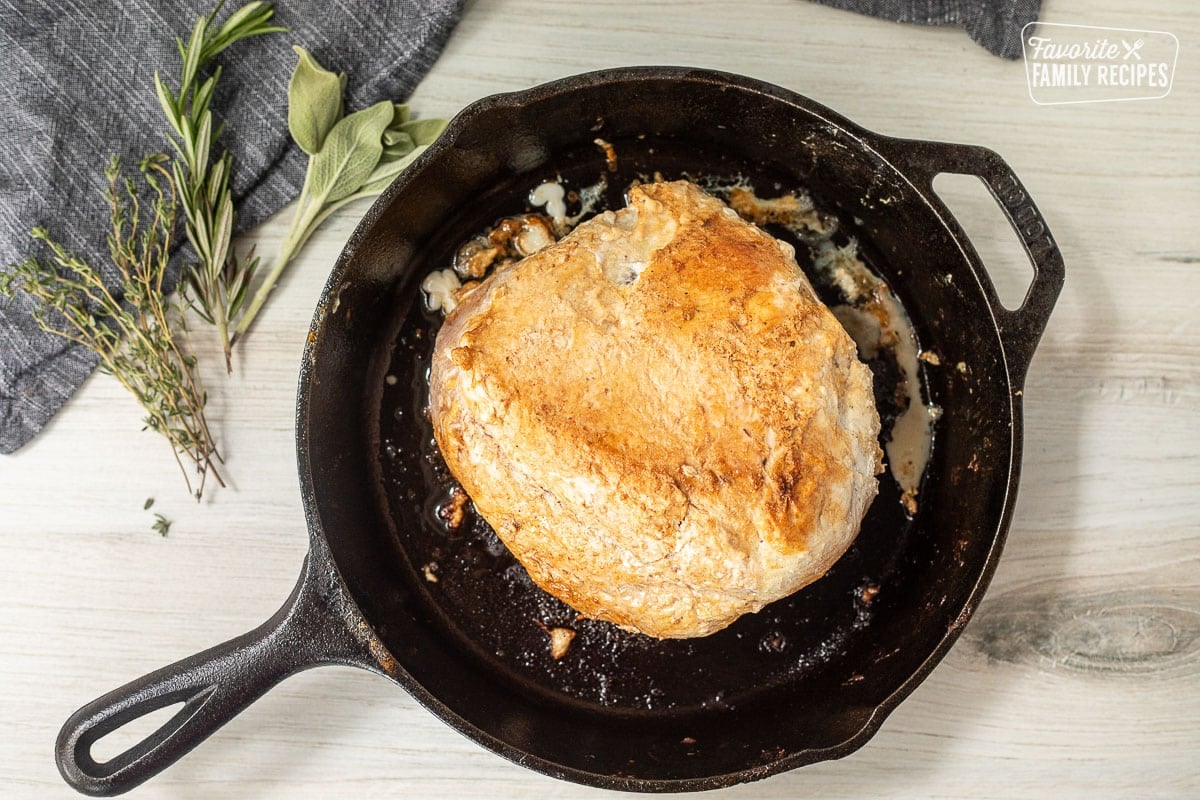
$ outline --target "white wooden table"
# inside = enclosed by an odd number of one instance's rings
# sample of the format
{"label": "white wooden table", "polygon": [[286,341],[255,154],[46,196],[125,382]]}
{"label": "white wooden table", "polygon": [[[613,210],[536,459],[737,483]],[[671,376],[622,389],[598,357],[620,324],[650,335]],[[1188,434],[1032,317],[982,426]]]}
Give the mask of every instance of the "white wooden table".
{"label": "white wooden table", "polygon": [[[987,598],[952,653],[855,755],[722,792],[730,798],[848,797],[971,798],[1200,796],[1200,341],[1194,311],[1200,292],[1200,21],[1186,0],[1140,4],[1045,0],[1043,21],[1169,30],[1182,42],[1174,89],[1165,100],[1044,107],[1030,102],[1022,64],[993,58],[956,30],[903,27],[794,0],[678,0],[674,2],[481,0],[472,4],[444,54],[411,102],[424,116],[448,116],[479,97],[594,68],[651,63],[698,65],[748,74],[801,92],[884,134],[979,143],[997,149],[1021,176],[1050,224],[1067,261],[1067,283],[1026,383],[1025,471],[1008,545]],[[292,417],[299,357],[317,295],[340,248],[366,205],[336,215],[285,277],[230,380],[222,379],[209,352],[211,408],[234,487],[189,502],[163,441],[139,429],[139,411],[110,378],[94,376],[34,443],[0,463],[0,796],[72,797],[54,769],[52,750],[58,727],[76,707],[140,674],[249,629],[271,614],[293,586],[307,544],[295,469]],[[133,793],[138,798],[601,797],[605,792],[553,781],[496,757],[453,732],[388,682],[347,668],[322,668],[289,679],[173,768]],[[991,203],[956,189],[951,198],[986,255],[1009,238]],[[996,257],[997,281],[1011,293],[1027,281],[1028,265]],[[277,218],[248,237],[272,252],[285,225]],[[150,530],[154,510],[175,521],[165,539]]]}

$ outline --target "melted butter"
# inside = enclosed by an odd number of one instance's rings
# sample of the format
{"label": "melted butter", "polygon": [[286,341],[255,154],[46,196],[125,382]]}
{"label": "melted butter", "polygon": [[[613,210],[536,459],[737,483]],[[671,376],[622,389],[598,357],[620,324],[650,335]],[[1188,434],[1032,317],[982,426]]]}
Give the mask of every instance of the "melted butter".
{"label": "melted butter", "polygon": [[595,212],[607,188],[607,180],[602,175],[596,183],[578,190],[580,206],[579,211],[573,215],[568,215],[565,189],[559,180],[543,182],[531,191],[528,198],[530,205],[544,209],[553,222],[556,235],[560,238],[574,228],[581,220]]}
{"label": "melted butter", "polygon": [[607,180],[602,176],[597,183],[590,185],[579,190],[580,206],[579,212],[568,220],[573,227],[586,216],[594,212],[603,199],[604,194],[608,187]]}
{"label": "melted butter", "polygon": [[524,257],[531,255],[549,246],[555,242],[554,234],[544,223],[535,219],[527,219],[514,239],[513,243],[519,256]]}
{"label": "melted butter", "polygon": [[890,438],[885,445],[889,470],[902,492],[901,500],[910,515],[915,515],[920,482],[928,463],[932,447],[933,427],[941,412],[939,406],[924,403],[920,390],[919,351],[912,322],[886,283],[871,273],[859,256],[856,242],[840,248],[827,241],[818,250],[815,267],[845,294],[848,304],[833,307],[834,313],[855,341],[863,359],[875,358],[884,348],[894,355],[900,376],[898,392],[904,399],[904,407],[894,420]]}
{"label": "melted butter", "polygon": [[565,199],[565,188],[555,180],[542,183],[530,192],[529,199],[530,204],[536,207],[543,207],[554,223],[556,228],[561,229],[567,225],[567,209]]}
{"label": "melted butter", "polygon": [[457,292],[461,289],[462,285],[457,275],[453,269],[443,269],[431,273],[422,280],[421,288],[425,295],[428,308],[432,311],[440,310],[445,314],[449,314],[457,304]]}

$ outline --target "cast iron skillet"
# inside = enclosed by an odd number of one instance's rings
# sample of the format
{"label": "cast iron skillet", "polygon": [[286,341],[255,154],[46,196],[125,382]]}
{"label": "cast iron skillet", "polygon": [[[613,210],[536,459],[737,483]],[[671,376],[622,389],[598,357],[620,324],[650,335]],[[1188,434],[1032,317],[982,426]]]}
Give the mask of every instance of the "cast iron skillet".
{"label": "cast iron skillet", "polygon": [[[796,93],[743,77],[699,70],[653,67],[591,73],[477,102],[462,112],[439,141],[376,201],[350,240],[326,285],[303,357],[297,409],[298,461],[311,545],[298,585],[279,613],[244,636],[150,674],[86,705],[67,721],[57,742],[57,761],[67,783],[90,795],[123,793],[167,767],[284,677],[319,664],[350,664],[389,677],[451,726],[508,759],[552,776],[616,790],[679,791],[721,787],[848,754],[861,746],[944,655],[975,609],[997,562],[1015,501],[1021,444],[1021,391],[1026,370],[1063,280],[1062,259],[1040,215],[1013,173],[995,153],[979,147],[895,139],[871,133]],[[765,195],[807,185],[820,206],[833,212],[907,308],[923,348],[938,353],[942,367],[925,366],[924,391],[943,409],[915,520],[904,515],[887,475],[855,545],[824,579],[706,639],[658,642],[583,620],[535,588],[483,523],[472,518],[450,531],[435,513],[449,486],[424,416],[424,377],[437,319],[425,311],[418,285],[429,271],[446,267],[455,246],[507,214],[523,212],[530,188],[555,176],[577,188],[605,175],[616,194],[636,175],[657,170],[668,176],[741,173]],[[930,187],[941,171],[977,175],[985,181],[1025,244],[1036,275],[1020,309],[1005,310],[967,237]],[[89,754],[94,741],[142,715],[177,703],[180,711],[141,743],[103,764]],[[554,661],[541,626],[569,625],[579,632],[566,657]],[[597,136],[615,145],[620,171],[608,174]],[[888,414],[887,365],[878,368],[881,405]]]}

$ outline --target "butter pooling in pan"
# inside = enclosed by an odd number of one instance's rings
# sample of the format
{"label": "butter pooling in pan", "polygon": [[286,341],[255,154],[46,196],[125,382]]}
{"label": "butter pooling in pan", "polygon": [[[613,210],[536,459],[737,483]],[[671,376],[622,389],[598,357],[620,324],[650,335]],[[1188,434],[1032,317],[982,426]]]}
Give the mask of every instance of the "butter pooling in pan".
{"label": "butter pooling in pan", "polygon": [[832,311],[857,343],[861,357],[871,361],[884,348],[893,352],[900,375],[897,387],[897,401],[903,409],[895,418],[885,449],[890,472],[901,489],[901,501],[910,517],[918,512],[918,493],[931,451],[933,428],[941,413],[940,407],[923,402],[920,389],[919,359],[936,363],[936,357],[920,352],[909,318],[888,285],[868,270],[858,254],[856,242],[852,241],[842,248],[826,241],[820,246],[815,263],[816,269],[829,276],[846,298],[846,303],[833,306]]}

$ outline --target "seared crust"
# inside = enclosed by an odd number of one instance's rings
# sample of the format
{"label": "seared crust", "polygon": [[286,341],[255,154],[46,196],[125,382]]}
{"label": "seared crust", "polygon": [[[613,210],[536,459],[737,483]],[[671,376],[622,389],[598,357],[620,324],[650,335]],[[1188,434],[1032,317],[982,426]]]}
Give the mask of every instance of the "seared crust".
{"label": "seared crust", "polygon": [[463,298],[438,334],[431,374],[431,412],[436,439],[449,466],[480,512],[540,586],[588,616],[661,638],[707,635],[819,578],[849,546],[877,489],[879,423],[868,369],[857,359],[855,345],[816,295],[794,261],[791,248],[750,224],[693,185],[683,181],[639,186],[629,192],[629,207],[585,222],[562,241],[492,275]]}

